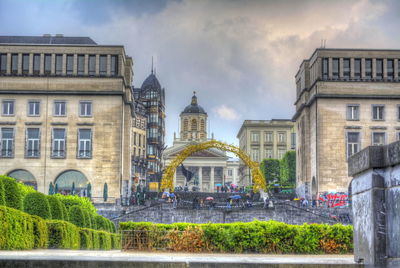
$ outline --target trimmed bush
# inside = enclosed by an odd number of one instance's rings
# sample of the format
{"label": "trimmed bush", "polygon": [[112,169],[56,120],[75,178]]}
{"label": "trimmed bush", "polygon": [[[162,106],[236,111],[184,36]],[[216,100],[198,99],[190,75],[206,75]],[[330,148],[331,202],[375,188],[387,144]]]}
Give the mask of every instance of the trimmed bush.
{"label": "trimmed bush", "polygon": [[90,212],[86,209],[82,209],[82,210],[84,217],[85,228],[92,228],[92,224],[90,216]]}
{"label": "trimmed bush", "polygon": [[21,199],[24,200],[27,194],[35,192],[38,192],[31,186],[25,185],[24,183],[20,182],[17,181],[17,186],[21,195]]}
{"label": "trimmed bush", "polygon": [[71,223],[65,221],[55,220],[47,220],[47,225],[49,237],[49,248],[54,249],[80,249],[80,228]]}
{"label": "trimmed bush", "polygon": [[43,249],[48,247],[48,231],[46,221],[40,217],[39,216],[31,215],[31,217],[33,221],[33,230],[35,238],[34,244],[34,248],[43,248]]}
{"label": "trimmed bush", "polygon": [[49,203],[52,217],[52,219],[60,220],[64,220],[64,214],[61,205],[62,207],[62,204],[60,200],[52,195],[48,195],[46,196]]}
{"label": "trimmed bush", "polygon": [[80,248],[83,249],[93,249],[93,234],[94,230],[85,228],[81,228],[83,229],[80,229]]}
{"label": "trimmed bush", "polygon": [[60,201],[61,211],[62,209],[63,220],[68,221],[69,221],[69,213],[65,205],[61,202]]}
{"label": "trimmed bush", "polygon": [[81,206],[81,207],[86,209],[92,213],[96,213],[96,209],[92,203],[89,198],[85,197],[81,197],[74,195],[69,195],[65,196],[60,194],[56,194],[52,196],[54,196],[57,197],[66,207],[68,211],[71,207],[76,205]]}
{"label": "trimmed bush", "polygon": [[119,234],[111,234],[111,238],[112,246],[113,249],[120,249],[121,247],[121,235]]}
{"label": "trimmed bush", "polygon": [[86,227],[85,216],[83,209],[78,205],[73,205],[75,206],[70,207],[69,212],[69,221],[77,226],[82,228]]}
{"label": "trimmed bush", "polygon": [[0,206],[0,250],[33,249],[35,245],[34,224],[31,215],[25,213],[21,211],[3,206]]}
{"label": "trimmed bush", "polygon": [[27,194],[24,200],[24,211],[32,215],[36,215],[41,217],[45,219],[51,219],[52,215],[51,214],[49,203],[45,195],[39,192],[33,192]]}
{"label": "trimmed bush", "polygon": [[97,230],[97,226],[95,216],[95,214],[91,213],[89,213],[89,216],[91,224],[91,228]]}
{"label": "trimmed bush", "polygon": [[20,210],[22,210],[22,196],[20,191],[18,185],[17,181],[13,178],[8,177],[6,176],[0,175],[0,180],[2,180],[4,188],[5,198],[5,202],[6,206]]}
{"label": "trimmed bush", "polygon": [[0,178],[0,206],[4,206],[6,205],[5,198],[4,186],[2,181]]}
{"label": "trimmed bush", "polygon": [[107,232],[101,231],[97,231],[97,232],[99,236],[100,249],[105,250],[110,250],[112,247],[111,238],[111,234]]}
{"label": "trimmed bush", "polygon": [[95,250],[99,250],[100,248],[100,242],[99,233],[98,231],[94,231],[93,233],[92,231],[93,241],[92,239],[93,243],[93,249]]}
{"label": "trimmed bush", "polygon": [[96,222],[97,230],[109,231],[109,228],[108,219],[105,218],[99,215],[96,215],[95,218]]}

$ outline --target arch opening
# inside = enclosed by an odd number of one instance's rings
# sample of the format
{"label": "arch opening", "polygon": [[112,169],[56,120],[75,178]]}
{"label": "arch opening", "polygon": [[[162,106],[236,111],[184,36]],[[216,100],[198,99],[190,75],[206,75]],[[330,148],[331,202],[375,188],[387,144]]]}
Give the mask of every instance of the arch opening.
{"label": "arch opening", "polygon": [[171,162],[166,168],[163,175],[161,185],[161,189],[164,190],[169,189],[172,193],[174,190],[174,175],[178,166],[188,157],[192,154],[199,151],[204,150],[211,148],[216,148],[224,151],[228,151],[233,153],[236,155],[250,168],[252,176],[253,188],[254,192],[265,191],[267,187],[266,182],[259,168],[259,163],[251,160],[249,156],[238,147],[214,140],[196,144],[190,144],[174,158]]}
{"label": "arch opening", "polygon": [[[58,192],[62,194],[67,195],[72,194],[73,189],[75,194],[79,196],[87,196],[87,187],[89,183],[89,182],[84,174],[78,171],[74,170],[69,170],[63,172],[59,175],[57,177],[54,184],[57,185]],[[73,183],[74,185],[74,190],[73,187]]]}
{"label": "arch opening", "polygon": [[18,181],[24,183],[25,185],[32,186],[36,191],[37,189],[37,182],[35,178],[29,171],[21,169],[17,169],[19,170],[14,170],[8,173],[8,176],[14,178]]}

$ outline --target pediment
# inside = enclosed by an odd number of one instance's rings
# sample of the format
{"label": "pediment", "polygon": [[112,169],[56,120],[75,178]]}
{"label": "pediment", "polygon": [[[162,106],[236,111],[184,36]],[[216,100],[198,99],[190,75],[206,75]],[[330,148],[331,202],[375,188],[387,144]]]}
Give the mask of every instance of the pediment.
{"label": "pediment", "polygon": [[[224,157],[222,158],[227,158],[227,156],[224,151],[215,148],[211,148],[209,149],[203,150],[196,152],[189,156],[190,157],[214,158],[219,158]],[[165,150],[164,155],[165,158],[171,158],[176,156],[184,150],[188,144],[185,145],[173,146]]]}

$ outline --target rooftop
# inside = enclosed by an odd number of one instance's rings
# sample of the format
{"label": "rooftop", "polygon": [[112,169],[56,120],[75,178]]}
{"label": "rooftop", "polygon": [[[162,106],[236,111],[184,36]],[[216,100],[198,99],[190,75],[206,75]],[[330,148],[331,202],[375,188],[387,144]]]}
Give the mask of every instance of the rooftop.
{"label": "rooftop", "polygon": [[97,45],[97,43],[93,41],[90,37],[66,37],[62,35],[58,34],[53,36],[46,34],[42,36],[0,36],[0,44],[28,44],[51,45]]}

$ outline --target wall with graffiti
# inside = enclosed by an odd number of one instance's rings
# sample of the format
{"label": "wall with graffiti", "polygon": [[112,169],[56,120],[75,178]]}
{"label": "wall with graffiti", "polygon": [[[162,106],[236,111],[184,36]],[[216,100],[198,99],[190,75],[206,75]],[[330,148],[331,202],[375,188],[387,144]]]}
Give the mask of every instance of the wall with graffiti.
{"label": "wall with graffiti", "polygon": [[345,207],[349,206],[349,202],[350,202],[348,193],[346,192],[334,192],[336,193],[328,192],[322,192],[318,194],[317,199],[319,203],[320,206],[323,206],[328,208]]}

